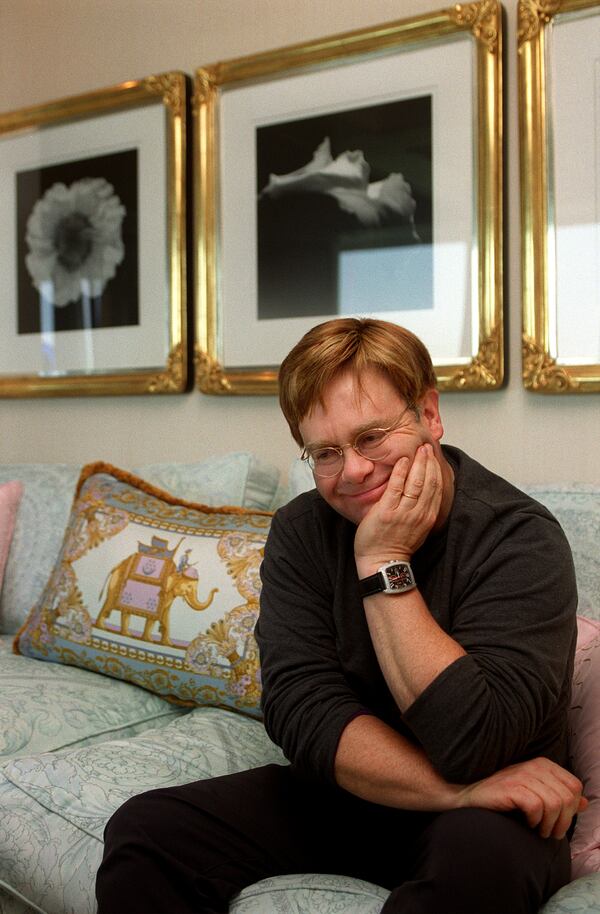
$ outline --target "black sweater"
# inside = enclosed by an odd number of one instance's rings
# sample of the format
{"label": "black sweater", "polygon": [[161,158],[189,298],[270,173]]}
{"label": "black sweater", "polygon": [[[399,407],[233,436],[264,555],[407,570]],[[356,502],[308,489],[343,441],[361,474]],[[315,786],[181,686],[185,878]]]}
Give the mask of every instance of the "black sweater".
{"label": "black sweater", "polygon": [[260,618],[255,631],[261,655],[265,725],[272,739],[281,746],[287,758],[307,775],[331,782],[337,745],[344,727],[358,714],[373,714],[421,746],[435,767],[449,781],[467,784],[515,761],[543,755],[563,765],[567,763],[567,712],[576,636],[576,587],[571,552],[559,524],[544,507],[457,449],[445,446],[443,452],[455,470],[455,497],[445,529],[430,536],[410,561],[421,593],[437,623],[466,649],[467,655],[451,663],[402,715],[397,707],[380,670],[370,638],[358,587],[353,551],[355,526],[332,510],[315,490],[301,495],[276,513],[265,550]]}

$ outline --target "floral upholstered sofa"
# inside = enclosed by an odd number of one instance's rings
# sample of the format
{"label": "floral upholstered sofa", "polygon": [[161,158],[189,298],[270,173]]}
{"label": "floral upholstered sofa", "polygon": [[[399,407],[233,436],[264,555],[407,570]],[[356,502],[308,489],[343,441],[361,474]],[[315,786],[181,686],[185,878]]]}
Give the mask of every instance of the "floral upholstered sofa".
{"label": "floral upholstered sofa", "polygon": [[[295,464],[284,487],[276,470],[241,452],[188,465],[146,465],[128,473],[101,463],[84,468],[48,464],[0,466],[0,914],[25,914],[29,912],[93,914],[95,873],[101,858],[103,827],[113,811],[132,795],[154,787],[186,782],[285,759],[264,733],[259,714],[260,677],[252,629],[258,605],[258,570],[270,518],[269,512],[311,484],[302,464]],[[590,807],[579,818],[572,847],[574,880],[545,905],[544,914],[591,914],[600,908],[600,538],[600,487],[538,487],[531,493],[558,515],[574,550],[580,593],[579,637],[571,718],[574,767],[584,780]],[[387,896],[385,888],[332,874],[297,874],[265,880],[244,890],[230,908],[239,914],[376,914]],[[16,632],[20,654],[12,652]]]}

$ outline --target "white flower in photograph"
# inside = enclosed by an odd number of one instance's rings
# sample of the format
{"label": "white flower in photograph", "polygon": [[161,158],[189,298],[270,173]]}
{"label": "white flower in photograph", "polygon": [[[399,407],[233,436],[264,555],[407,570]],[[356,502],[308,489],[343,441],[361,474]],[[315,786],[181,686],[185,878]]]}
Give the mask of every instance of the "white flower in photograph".
{"label": "white flower in photograph", "polygon": [[412,189],[401,173],[391,173],[383,180],[369,183],[370,167],[361,150],[347,150],[334,159],[331,153],[330,138],[326,137],[316,149],[311,160],[307,164],[292,172],[282,175],[271,174],[267,185],[261,192],[260,196],[276,198],[289,194],[310,193],[320,193],[334,197],[341,209],[355,216],[364,227],[378,227],[402,221],[411,225],[415,240],[420,240],[414,226],[414,217],[416,202],[412,195]]}
{"label": "white flower in photograph", "polygon": [[78,300],[84,294],[100,295],[109,280],[115,276],[116,269],[123,259],[125,251],[121,235],[121,227],[126,210],[110,183],[103,178],[84,178],[71,184],[55,183],[35,204],[27,222],[26,241],[29,248],[25,261],[35,287],[47,296],[47,289],[52,289],[52,303],[60,308]]}

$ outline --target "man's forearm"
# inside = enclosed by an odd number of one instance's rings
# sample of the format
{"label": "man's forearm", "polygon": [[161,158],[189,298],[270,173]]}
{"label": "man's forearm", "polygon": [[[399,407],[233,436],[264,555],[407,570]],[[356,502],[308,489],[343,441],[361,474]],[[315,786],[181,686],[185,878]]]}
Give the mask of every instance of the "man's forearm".
{"label": "man's forearm", "polygon": [[[373,575],[385,561],[408,561],[441,519],[446,516],[453,489],[453,473],[446,460],[437,461],[431,444],[418,448],[412,464],[405,458],[398,461],[390,477],[385,493],[360,522],[355,538],[355,558],[359,580]],[[365,611],[374,648],[389,688],[401,711],[405,711],[446,667],[465,654],[464,649],[436,624],[418,589],[401,594],[375,594],[364,599]]]}
{"label": "man's forearm", "polygon": [[401,711],[405,711],[443,670],[466,653],[462,646],[441,629],[431,615],[418,589],[399,595],[377,594],[364,599],[365,611],[372,642],[381,668],[389,688]]}
{"label": "man's forearm", "polygon": [[435,770],[423,751],[375,716],[362,715],[353,719],[345,728],[339,742],[334,765],[335,778],[339,786],[364,799],[377,804],[398,808],[425,811],[439,811],[454,808],[460,791],[460,786],[448,784]]}
{"label": "man's forearm", "polygon": [[531,828],[536,828],[542,837],[564,838],[574,816],[586,808],[587,802],[582,796],[582,783],[567,771],[547,758],[537,758],[512,765],[470,785],[449,784],[438,774],[422,751],[374,716],[364,715],[352,720],[343,731],[335,758],[334,773],[339,786],[361,798],[376,804],[416,811],[442,812],[465,807],[482,808],[498,812],[521,811]]}

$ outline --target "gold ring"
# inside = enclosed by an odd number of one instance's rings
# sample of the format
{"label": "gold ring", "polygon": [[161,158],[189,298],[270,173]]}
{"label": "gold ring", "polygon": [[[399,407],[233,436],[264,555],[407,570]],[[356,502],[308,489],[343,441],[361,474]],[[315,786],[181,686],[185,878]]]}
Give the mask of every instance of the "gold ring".
{"label": "gold ring", "polygon": [[405,493],[404,492],[402,497],[406,497],[410,499],[417,500],[418,500],[418,496],[408,495],[410,494]]}

